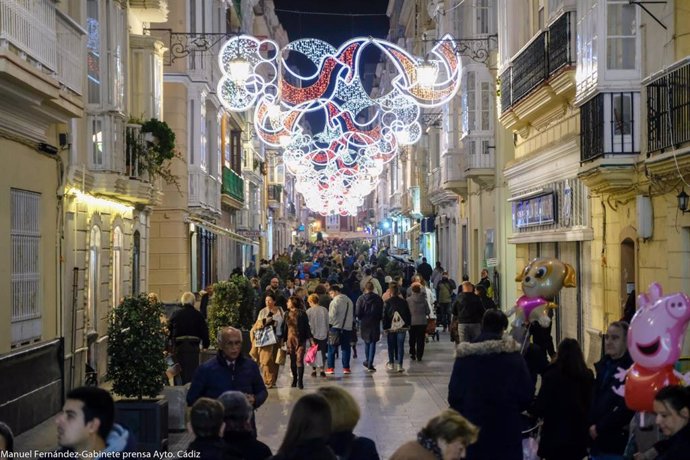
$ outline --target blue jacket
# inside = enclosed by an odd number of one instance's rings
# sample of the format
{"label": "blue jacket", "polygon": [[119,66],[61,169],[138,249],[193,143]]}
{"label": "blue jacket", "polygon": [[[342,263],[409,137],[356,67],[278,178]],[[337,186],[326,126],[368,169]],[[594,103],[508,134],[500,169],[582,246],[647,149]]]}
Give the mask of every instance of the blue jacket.
{"label": "blue jacket", "polygon": [[222,351],[219,351],[217,356],[198,367],[195,373],[186,399],[190,407],[199,397],[206,397],[217,399],[223,392],[232,390],[254,395],[255,399],[254,408],[260,407],[267,398],[268,394],[257,364],[252,360],[240,355],[235,362],[234,370],[228,365]]}
{"label": "blue jacket", "polygon": [[471,460],[522,460],[521,412],[529,406],[534,394],[534,386],[524,360],[519,351],[519,344],[509,337],[502,338],[497,334],[482,333],[474,343],[463,342],[458,346],[454,366],[449,384],[448,400],[451,406],[480,428],[478,441],[468,447],[466,459]]}

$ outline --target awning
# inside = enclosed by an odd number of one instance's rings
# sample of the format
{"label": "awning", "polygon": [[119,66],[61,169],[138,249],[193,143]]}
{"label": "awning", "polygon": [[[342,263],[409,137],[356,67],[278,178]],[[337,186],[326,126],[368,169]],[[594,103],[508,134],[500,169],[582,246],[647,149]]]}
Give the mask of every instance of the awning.
{"label": "awning", "polygon": [[243,244],[259,246],[259,242],[255,241],[238,234],[232,230],[222,227],[210,222],[200,218],[193,216],[188,216],[187,221],[192,222],[199,225],[204,227],[217,233],[228,237],[231,239]]}

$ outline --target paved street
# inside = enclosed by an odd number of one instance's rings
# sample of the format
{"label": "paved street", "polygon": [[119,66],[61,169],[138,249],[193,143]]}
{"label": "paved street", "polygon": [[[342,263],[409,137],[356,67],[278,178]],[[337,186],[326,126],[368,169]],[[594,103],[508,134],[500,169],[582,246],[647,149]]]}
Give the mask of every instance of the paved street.
{"label": "paved street", "polygon": [[[268,400],[257,413],[257,422],[260,439],[276,451],[283,437],[292,405],[300,395],[320,385],[335,383],[347,388],[359,403],[362,411],[362,417],[355,431],[359,435],[370,437],[375,441],[382,458],[388,458],[399,445],[415,437],[417,432],[427,420],[446,407],[447,385],[453,360],[453,347],[446,334],[441,333],[441,342],[429,342],[425,351],[424,361],[411,363],[407,358],[404,364],[406,371],[400,375],[386,372],[387,351],[385,341],[379,342],[376,358],[377,373],[369,374],[361,364],[363,355],[361,340],[358,347],[358,358],[352,361],[352,375],[344,377],[338,361],[335,376],[325,378],[305,376],[305,390],[289,388],[290,376],[289,366],[281,369],[278,389],[270,390]],[[54,422],[50,419],[33,429],[19,436],[16,442],[16,451],[54,450],[56,432]],[[187,433],[170,433],[170,452],[185,449],[191,438]]]}

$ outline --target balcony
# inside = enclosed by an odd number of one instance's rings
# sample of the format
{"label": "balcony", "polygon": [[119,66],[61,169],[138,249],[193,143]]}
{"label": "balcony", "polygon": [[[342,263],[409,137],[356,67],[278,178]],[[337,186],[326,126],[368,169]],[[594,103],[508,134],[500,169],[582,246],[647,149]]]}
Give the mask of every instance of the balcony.
{"label": "balcony", "polygon": [[190,169],[188,176],[189,180],[188,199],[188,206],[195,209],[197,213],[210,218],[216,217],[220,215],[220,183],[214,178],[201,169]]}
{"label": "balcony", "polygon": [[282,185],[274,184],[268,184],[268,202],[270,208],[275,209],[279,209],[282,202],[282,197],[283,189]]}
{"label": "balcony", "polygon": [[389,213],[392,217],[398,215],[402,212],[402,205],[403,207],[402,198],[402,192],[398,190],[390,196]]}
{"label": "balcony", "polygon": [[636,174],[635,163],[639,154],[640,124],[639,120],[640,104],[640,94],[636,92],[617,92],[613,93],[600,93],[580,107],[581,132],[580,137],[581,165],[578,177],[596,193],[624,193],[630,190]]}
{"label": "balcony", "polygon": [[[40,142],[46,142],[46,132],[53,123],[66,123],[70,118],[83,117],[83,101],[81,97],[85,51],[84,30],[75,22],[58,11],[53,0],[2,0],[0,4],[0,110],[14,114],[12,130],[18,135]],[[18,103],[14,101],[31,101],[31,103]]]}
{"label": "balcony", "polygon": [[647,147],[648,157],[645,162],[650,172],[659,175],[665,175],[676,172],[685,175],[690,168],[690,58],[685,58],[672,65],[665,71],[653,75],[644,82],[647,92],[647,131],[648,143]]}
{"label": "balcony", "polygon": [[222,174],[222,178],[221,199],[222,203],[232,208],[241,209],[244,203],[244,179],[234,171],[226,167],[223,167]]}
{"label": "balcony", "polygon": [[573,32],[574,13],[567,12],[554,22],[548,30],[537,35],[512,59],[512,63],[500,76],[501,123],[508,129],[519,131],[524,138],[529,135],[529,126],[533,125],[537,128],[548,125],[553,119],[562,116],[563,103],[575,96],[574,46],[575,36]]}
{"label": "balcony", "polygon": [[462,155],[459,150],[453,150],[447,152],[441,156],[441,189],[460,195],[467,193],[467,177],[461,167]]}
{"label": "balcony", "polygon": [[480,185],[485,186],[490,186],[494,184],[495,180],[495,147],[489,143],[492,141],[488,139],[466,139],[462,140],[466,144],[465,153],[461,158],[461,169],[467,178],[473,180]]}

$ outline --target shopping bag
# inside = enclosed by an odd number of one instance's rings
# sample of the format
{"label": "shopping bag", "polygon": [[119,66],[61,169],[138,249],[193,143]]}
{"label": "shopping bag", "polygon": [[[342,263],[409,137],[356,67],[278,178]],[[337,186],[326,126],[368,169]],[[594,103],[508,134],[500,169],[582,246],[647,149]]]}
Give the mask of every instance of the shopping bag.
{"label": "shopping bag", "polygon": [[306,365],[313,365],[316,361],[317,356],[318,352],[318,345],[314,343],[307,351],[304,358],[304,361]]}
{"label": "shopping bag", "polygon": [[275,363],[279,365],[284,365],[286,362],[286,354],[287,356],[286,350],[281,347],[281,348],[278,349],[276,356]]}
{"label": "shopping bag", "polygon": [[255,336],[255,346],[259,348],[276,344],[277,340],[275,333],[272,326],[269,326],[259,329],[254,332]]}

